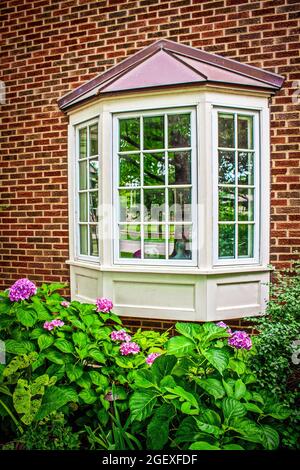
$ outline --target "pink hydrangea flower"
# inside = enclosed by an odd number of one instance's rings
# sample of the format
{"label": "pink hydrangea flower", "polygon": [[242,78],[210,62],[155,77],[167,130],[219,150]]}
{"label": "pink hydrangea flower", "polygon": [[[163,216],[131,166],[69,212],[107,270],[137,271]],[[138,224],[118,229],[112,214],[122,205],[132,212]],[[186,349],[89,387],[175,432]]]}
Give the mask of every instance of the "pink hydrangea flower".
{"label": "pink hydrangea flower", "polygon": [[225,328],[227,332],[227,333],[232,334],[232,331],[228,325],[222,321],[221,321],[216,324],[218,327]]}
{"label": "pink hydrangea flower", "polygon": [[57,319],[50,321],[46,321],[43,326],[43,328],[49,331],[50,331],[56,327],[60,327],[64,325],[64,322],[58,319]]}
{"label": "pink hydrangea flower", "polygon": [[233,347],[236,349],[243,349],[250,350],[252,346],[252,341],[249,335],[244,331],[235,331],[228,340],[228,342],[229,346]]}
{"label": "pink hydrangea flower", "polygon": [[25,278],[17,280],[14,284],[13,284],[9,290],[9,297],[11,301],[16,302],[29,299],[30,297],[36,294],[37,290],[35,284],[26,278]]}
{"label": "pink hydrangea flower", "polygon": [[96,310],[97,312],[108,313],[112,310],[113,306],[113,304],[111,300],[103,297],[101,298],[97,298],[96,301]]}
{"label": "pink hydrangea flower", "polygon": [[152,353],[148,355],[146,359],[146,363],[149,365],[152,365],[156,358],[160,356],[162,354],[158,353]]}
{"label": "pink hydrangea flower", "polygon": [[125,333],[127,332],[123,329],[120,330],[111,332],[110,336],[113,341],[123,341],[128,342],[131,340],[131,336],[129,334]]}
{"label": "pink hydrangea flower", "polygon": [[62,306],[66,308],[68,308],[70,306],[70,302],[64,300],[64,301],[61,302],[61,306]]}
{"label": "pink hydrangea flower", "polygon": [[121,355],[125,355],[124,356],[131,354],[136,354],[140,352],[140,347],[134,342],[123,342],[120,347],[120,348]]}

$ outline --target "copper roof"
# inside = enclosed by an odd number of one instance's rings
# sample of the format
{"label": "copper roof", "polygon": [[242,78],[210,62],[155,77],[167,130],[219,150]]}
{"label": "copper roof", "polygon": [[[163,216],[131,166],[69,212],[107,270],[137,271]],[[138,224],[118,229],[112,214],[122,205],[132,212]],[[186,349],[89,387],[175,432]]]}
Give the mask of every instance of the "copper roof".
{"label": "copper roof", "polygon": [[133,55],[112,68],[65,95],[58,102],[59,107],[64,111],[75,105],[99,95],[114,94],[121,92],[142,90],[160,87],[187,85],[220,84],[265,90],[273,93],[280,89],[284,80],[282,76],[226,58],[184,45],[163,39],[158,41]]}

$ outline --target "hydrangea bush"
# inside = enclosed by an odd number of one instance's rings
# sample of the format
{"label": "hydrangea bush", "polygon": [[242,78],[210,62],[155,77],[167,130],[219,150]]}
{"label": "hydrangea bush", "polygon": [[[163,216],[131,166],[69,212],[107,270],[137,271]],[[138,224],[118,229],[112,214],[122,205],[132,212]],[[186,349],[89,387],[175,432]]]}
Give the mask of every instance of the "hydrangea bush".
{"label": "hydrangea bush", "polygon": [[22,436],[32,435],[28,430],[53,417],[58,412],[63,413],[66,425],[79,430],[83,448],[120,449],[166,449],[173,447],[180,449],[251,449],[258,448],[273,449],[279,447],[280,437],[277,431],[277,421],[286,419],[288,412],[286,408],[272,399],[257,388],[256,378],[249,366],[249,359],[254,353],[250,336],[241,330],[232,332],[225,322],[200,324],[177,323],[177,336],[168,339],[168,333],[138,330],[134,335],[122,326],[121,319],[112,312],[113,305],[110,299],[96,299],[95,305],[66,300],[57,292],[65,286],[58,284],[45,284],[37,288],[30,280],[18,280],[8,291],[0,293],[0,337],[5,343],[7,353],[6,364],[0,365],[0,419],[2,430],[23,442]]}

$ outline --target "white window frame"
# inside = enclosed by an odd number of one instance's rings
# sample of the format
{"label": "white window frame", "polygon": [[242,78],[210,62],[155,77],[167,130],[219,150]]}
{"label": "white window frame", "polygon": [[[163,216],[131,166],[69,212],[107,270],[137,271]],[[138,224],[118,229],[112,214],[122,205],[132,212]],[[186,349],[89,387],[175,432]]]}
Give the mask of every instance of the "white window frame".
{"label": "white window frame", "polygon": [[[113,214],[113,232],[114,236],[113,245],[113,256],[115,265],[133,265],[156,266],[160,265],[174,267],[189,267],[198,265],[198,219],[197,221],[198,187],[197,168],[198,162],[197,135],[197,110],[195,106],[181,106],[183,107],[161,108],[157,108],[150,110],[144,110],[138,111],[117,113],[113,114],[113,127],[112,131],[113,149],[113,179],[112,184],[114,213]],[[191,113],[191,173],[192,209],[191,213],[192,217],[192,260],[186,260],[140,259],[141,258],[131,259],[120,258],[119,253],[119,239],[118,224],[120,219],[118,191],[119,173],[118,148],[119,130],[119,119],[131,118],[145,116],[152,116],[176,114],[182,114],[185,113]],[[166,153],[167,149],[167,133],[165,128],[165,148],[160,150]],[[140,131],[141,135],[141,143],[143,138],[142,134],[143,130],[141,125]],[[141,231],[141,241],[143,241],[143,231]],[[141,220],[141,226],[147,224]],[[166,219],[164,226],[169,222]],[[166,117],[165,119],[165,127],[166,125]],[[153,221],[152,225],[156,225]],[[164,185],[165,188],[169,187]]]}
{"label": "white window frame", "polygon": [[[100,258],[100,237],[99,214],[99,209],[101,198],[101,130],[99,117],[81,122],[75,126],[75,182],[74,186],[75,192],[74,214],[75,240],[75,257],[79,260],[97,263]],[[98,177],[98,221],[97,225],[98,237],[98,256],[90,255],[84,255],[80,253],[80,222],[79,217],[80,211],[79,184],[80,174],[79,172],[80,152],[79,133],[81,129],[89,127],[96,124],[98,125],[98,156],[98,166],[99,170]],[[87,204],[88,220],[86,225],[90,226],[89,219],[89,207],[90,203],[89,190],[87,190],[88,196],[88,206]],[[89,134],[87,131],[87,162],[89,159],[89,148],[90,144],[89,139]],[[90,232],[88,228],[88,250],[90,250],[90,238],[89,236]],[[89,173],[87,167],[87,179],[89,179]]]}
{"label": "white window frame", "polygon": [[[260,260],[260,241],[261,219],[260,187],[261,163],[261,127],[261,118],[259,110],[247,109],[247,107],[234,107],[217,105],[212,108],[212,148],[213,170],[213,263],[214,266],[226,266],[259,264]],[[254,172],[254,180],[253,184],[254,192],[254,238],[253,257],[237,257],[237,245],[238,241],[236,231],[236,227],[238,224],[236,211],[235,224],[235,258],[223,259],[219,257],[218,216],[219,192],[218,172],[219,168],[218,155],[218,112],[234,114],[235,124],[235,145],[234,149],[227,149],[233,151],[237,154],[237,129],[236,125],[237,115],[249,116],[253,116],[253,132]],[[237,175],[235,175],[235,188],[237,184]],[[237,203],[234,208],[237,211]]]}

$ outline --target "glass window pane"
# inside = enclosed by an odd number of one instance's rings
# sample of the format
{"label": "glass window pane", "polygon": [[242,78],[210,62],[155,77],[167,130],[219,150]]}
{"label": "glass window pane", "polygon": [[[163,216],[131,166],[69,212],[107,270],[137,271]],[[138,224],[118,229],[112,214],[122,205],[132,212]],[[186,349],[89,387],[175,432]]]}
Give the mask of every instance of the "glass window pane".
{"label": "glass window pane", "polygon": [[141,258],[141,242],[140,225],[127,225],[123,224],[119,226],[119,242],[120,258]]}
{"label": "glass window pane", "polygon": [[177,152],[168,152],[168,168],[169,174],[168,176],[169,180],[169,184],[191,184],[191,151],[179,151]]}
{"label": "glass window pane", "polygon": [[192,220],[192,211],[191,192],[191,188],[173,188],[169,190],[169,221],[179,221],[186,222]]}
{"label": "glass window pane", "polygon": [[87,128],[83,128],[79,130],[79,157],[80,159],[88,157],[87,156]]}
{"label": "glass window pane", "polygon": [[98,125],[96,124],[94,125],[89,127],[90,143],[90,149],[89,147],[90,156],[97,155],[98,153]]}
{"label": "glass window pane", "polygon": [[122,151],[131,151],[140,149],[140,118],[131,118],[129,119],[119,119],[119,150]]}
{"label": "glass window pane", "polygon": [[165,185],[165,158],[164,153],[148,153],[144,155],[144,186],[150,186]]}
{"label": "glass window pane", "polygon": [[254,224],[239,224],[238,227],[238,256],[241,257],[248,257],[252,258],[254,255]]}
{"label": "glass window pane", "polygon": [[191,147],[191,119],[190,114],[173,114],[168,116],[168,148]]}
{"label": "glass window pane", "polygon": [[234,115],[232,114],[218,113],[218,146],[221,147],[230,148],[234,148]]}
{"label": "glass window pane", "polygon": [[219,183],[222,184],[234,184],[235,182],[235,152],[220,150],[219,151]]}
{"label": "glass window pane", "polygon": [[246,188],[240,189],[239,187],[238,192],[238,220],[241,221],[253,221],[254,219],[254,190],[252,189]]}
{"label": "glass window pane", "polygon": [[149,116],[143,118],[144,134],[144,150],[157,149],[162,149],[165,147],[164,142],[164,116]]}
{"label": "glass window pane", "polygon": [[144,257],[147,259],[166,259],[165,248],[166,248],[165,243],[165,225],[144,225]]}
{"label": "glass window pane", "polygon": [[253,185],[254,183],[254,153],[252,152],[239,152],[238,155],[238,184]]}
{"label": "glass window pane", "polygon": [[234,221],[235,219],[235,188],[231,188],[221,187],[219,189],[219,221]]}
{"label": "glass window pane", "polygon": [[88,226],[86,225],[80,225],[79,229],[80,231],[80,254],[84,255],[88,255]]}
{"label": "glass window pane", "polygon": [[98,220],[98,193],[97,191],[93,191],[89,193],[90,199],[90,204],[89,208],[90,212],[90,222],[97,222]]}
{"label": "glass window pane", "polygon": [[88,194],[86,193],[82,193],[80,194],[79,195],[79,221],[82,222],[87,222],[88,214],[88,208],[87,210],[88,204],[88,198],[87,200]]}
{"label": "glass window pane", "polygon": [[235,224],[219,224],[219,234],[218,238],[219,244],[219,258],[234,258],[235,256]]}
{"label": "glass window pane", "polygon": [[238,115],[238,148],[243,149],[253,149],[253,116],[246,116]]}
{"label": "glass window pane", "polygon": [[93,256],[98,256],[99,252],[98,245],[98,229],[97,225],[90,225],[90,255]]}
{"label": "glass window pane", "polygon": [[169,234],[168,249],[169,259],[174,260],[188,260],[192,258],[192,225],[183,225],[169,225]]}
{"label": "glass window pane", "polygon": [[84,190],[87,189],[87,165],[86,161],[83,161],[79,163],[79,188],[80,190]]}
{"label": "glass window pane", "polygon": [[126,222],[134,222],[140,220],[140,190],[119,190],[120,202],[120,221]]}
{"label": "glass window pane", "polygon": [[122,186],[132,187],[136,186],[140,186],[140,155],[134,154],[129,155],[123,155],[119,157],[119,185]]}
{"label": "glass window pane", "polygon": [[144,191],[144,221],[163,221],[165,218],[165,190],[155,189],[148,189]]}
{"label": "glass window pane", "polygon": [[98,188],[98,181],[99,177],[98,173],[99,169],[99,163],[97,159],[92,159],[94,160],[89,160],[89,189],[94,189]]}

